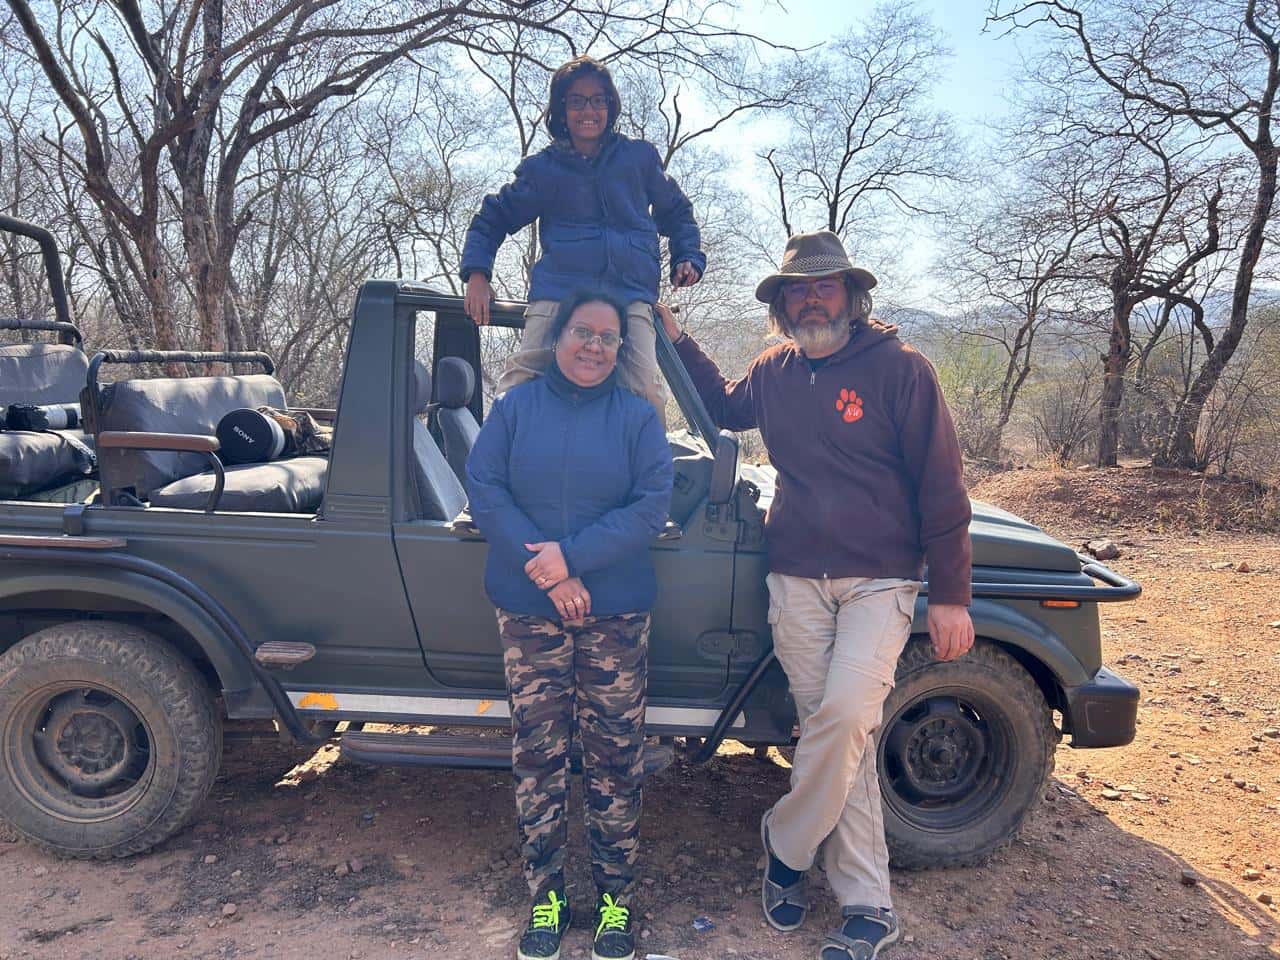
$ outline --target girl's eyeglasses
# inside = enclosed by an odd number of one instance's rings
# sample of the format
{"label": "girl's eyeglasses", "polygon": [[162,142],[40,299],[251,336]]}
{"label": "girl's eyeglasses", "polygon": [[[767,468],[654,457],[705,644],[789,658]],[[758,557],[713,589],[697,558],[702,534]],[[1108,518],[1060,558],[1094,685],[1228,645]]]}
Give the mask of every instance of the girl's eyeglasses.
{"label": "girl's eyeglasses", "polygon": [[570,94],[565,97],[564,101],[567,108],[574,111],[581,111],[589,105],[594,109],[602,110],[607,108],[610,101],[606,95],[595,95],[588,97],[576,94]]}

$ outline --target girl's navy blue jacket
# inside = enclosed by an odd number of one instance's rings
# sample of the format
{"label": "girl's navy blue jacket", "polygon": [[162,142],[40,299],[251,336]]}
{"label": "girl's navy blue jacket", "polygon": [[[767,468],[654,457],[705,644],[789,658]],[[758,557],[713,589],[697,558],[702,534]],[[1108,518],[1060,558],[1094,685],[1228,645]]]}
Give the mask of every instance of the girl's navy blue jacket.
{"label": "girl's navy blue jacket", "polygon": [[476,270],[491,278],[495,255],[502,241],[537,218],[542,252],[532,271],[528,300],[561,300],[582,287],[603,288],[624,301],[657,301],[660,275],[659,233],[669,238],[671,267],[688,260],[702,276],[707,266],[690,201],[663,168],[656,148],[650,143],[613,133],[595,158],[588,159],[575,152],[567,141],[557,141],[523,160],[516,169],[513,181],[485,198],[467,233],[460,272],[464,281]]}
{"label": "girl's navy blue jacket", "polygon": [[523,566],[533,555],[524,544],[558,540],[571,576],[581,577],[590,594],[592,617],[649,611],[657,590],[649,546],[666,522],[672,489],[673,467],[668,443],[652,404],[617,384],[616,371],[597,387],[583,388],[570,382],[553,362],[545,375],[515,387],[495,400],[469,455],[466,472],[471,515],[489,543],[485,574],[486,593],[496,606],[510,612],[560,619],[549,597],[529,580]]}

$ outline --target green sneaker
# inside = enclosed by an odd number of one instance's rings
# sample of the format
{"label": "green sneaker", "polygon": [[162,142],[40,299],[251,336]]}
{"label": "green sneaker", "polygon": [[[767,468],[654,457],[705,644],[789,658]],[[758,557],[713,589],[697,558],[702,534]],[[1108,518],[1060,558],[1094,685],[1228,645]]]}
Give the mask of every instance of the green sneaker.
{"label": "green sneaker", "polygon": [[602,893],[598,902],[596,910],[597,924],[594,936],[592,960],[632,960],[635,954],[635,938],[632,930],[630,909],[622,904],[609,893]]}
{"label": "green sneaker", "polygon": [[530,922],[520,940],[517,955],[518,960],[559,960],[561,938],[570,925],[571,918],[567,900],[563,892],[553,889],[548,892],[546,900],[537,902],[532,905]]}

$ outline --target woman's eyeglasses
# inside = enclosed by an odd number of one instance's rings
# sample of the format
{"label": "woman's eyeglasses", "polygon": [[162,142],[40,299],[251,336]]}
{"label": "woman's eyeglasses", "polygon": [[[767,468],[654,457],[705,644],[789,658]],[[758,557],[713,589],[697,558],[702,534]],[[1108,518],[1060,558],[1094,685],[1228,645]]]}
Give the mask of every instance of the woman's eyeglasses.
{"label": "woman's eyeglasses", "polygon": [[568,331],[572,339],[583,345],[587,345],[596,342],[606,351],[613,352],[619,349],[623,341],[621,337],[610,330],[596,335],[589,327],[581,325],[573,325]]}
{"label": "woman's eyeglasses", "polygon": [[839,278],[825,278],[814,281],[791,281],[783,283],[781,288],[785,299],[791,303],[797,303],[807,299],[811,288],[823,299],[829,299],[835,295],[843,284]]}
{"label": "woman's eyeglasses", "polygon": [[595,95],[588,97],[576,94],[569,94],[564,99],[565,104],[568,109],[579,112],[589,106],[597,110],[602,110],[608,108],[610,101],[607,95]]}

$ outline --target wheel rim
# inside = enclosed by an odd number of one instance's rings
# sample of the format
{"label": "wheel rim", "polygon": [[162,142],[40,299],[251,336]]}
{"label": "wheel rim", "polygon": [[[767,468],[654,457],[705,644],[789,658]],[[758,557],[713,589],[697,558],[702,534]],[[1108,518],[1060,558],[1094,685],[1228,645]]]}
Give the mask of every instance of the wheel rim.
{"label": "wheel rim", "polygon": [[912,828],[934,832],[952,832],[967,828],[999,806],[1012,784],[1016,755],[1013,728],[1006,711],[997,702],[970,689],[941,688],[907,701],[887,720],[877,751],[884,803]]}
{"label": "wheel rim", "polygon": [[134,805],[147,791],[154,769],[152,732],[138,710],[116,692],[97,685],[67,684],[46,686],[24,698],[5,729],[2,743],[4,763],[12,783],[34,804],[47,813],[69,821],[96,822],[120,815]]}

